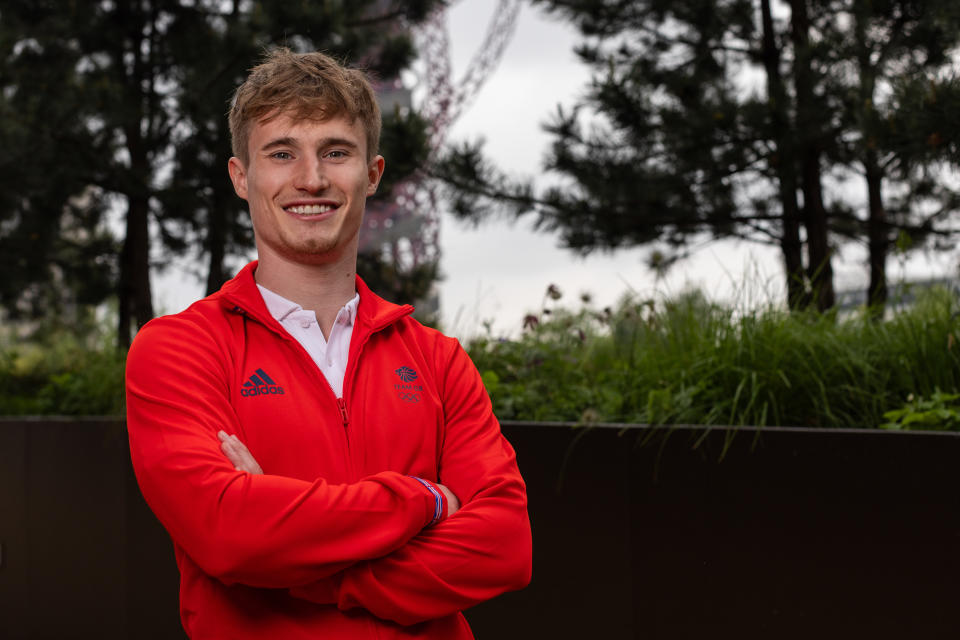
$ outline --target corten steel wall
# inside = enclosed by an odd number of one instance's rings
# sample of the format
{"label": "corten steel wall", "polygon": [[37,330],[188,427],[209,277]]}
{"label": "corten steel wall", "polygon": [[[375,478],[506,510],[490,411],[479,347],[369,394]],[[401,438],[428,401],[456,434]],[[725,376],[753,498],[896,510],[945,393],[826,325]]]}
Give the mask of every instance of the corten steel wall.
{"label": "corten steel wall", "polygon": [[[960,570],[960,434],[907,434],[876,431],[772,430],[738,432],[720,462],[731,431],[676,428],[656,435],[642,447],[643,431],[596,428],[587,432],[543,426],[517,426],[504,429],[516,448],[528,487],[534,538],[534,580],[529,589],[477,607],[473,621],[478,637],[623,638],[663,639],[958,638],[960,622],[956,607]],[[509,634],[497,627],[505,618],[513,621]]]}
{"label": "corten steel wall", "polygon": [[125,424],[117,419],[38,419],[30,420],[0,420],[0,540],[3,555],[0,570],[0,639],[60,639],[184,638],[177,615],[177,572],[169,539],[143,501],[130,468]]}
{"label": "corten steel wall", "polygon": [[[466,612],[479,639],[541,638],[957,638],[960,625],[955,603],[960,571],[960,442],[958,435],[894,434],[874,431],[776,430],[738,432],[720,461],[730,431],[693,429],[659,430],[641,447],[648,430],[505,424],[504,431],[515,447],[528,488],[534,537],[534,578],[527,590],[503,596]],[[0,420],[0,638],[184,638],[177,615],[177,575],[168,538],[143,503],[130,471],[123,422],[106,420]]]}

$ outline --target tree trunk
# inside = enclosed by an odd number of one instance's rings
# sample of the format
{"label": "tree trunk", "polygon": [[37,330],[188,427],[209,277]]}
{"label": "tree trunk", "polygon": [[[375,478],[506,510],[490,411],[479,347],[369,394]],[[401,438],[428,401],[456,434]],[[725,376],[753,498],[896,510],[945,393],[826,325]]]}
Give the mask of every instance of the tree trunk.
{"label": "tree trunk", "polygon": [[820,164],[822,131],[815,112],[815,101],[809,39],[809,18],[806,0],[791,0],[791,28],[796,59],[794,73],[797,107],[797,126],[798,154],[801,164],[802,188],[804,197],[803,214],[804,225],[807,231],[808,275],[817,309],[821,311],[831,308],[835,303],[833,284],[832,259],[829,241],[827,213],[823,202],[822,183],[822,173]]}
{"label": "tree trunk", "polygon": [[797,197],[797,182],[794,147],[794,133],[790,125],[788,111],[788,100],[780,68],[781,57],[776,41],[769,0],[761,0],[763,40],[763,60],[767,78],[768,102],[774,129],[777,133],[775,166],[777,174],[783,226],[780,245],[784,263],[789,309],[801,309],[808,304],[800,234],[799,207]]}
{"label": "tree trunk", "polygon": [[153,317],[149,256],[150,252],[149,229],[149,187],[150,165],[140,131],[139,120],[124,128],[127,146],[130,157],[130,183],[126,190],[128,205],[124,243],[121,251],[118,342],[121,348],[128,348],[131,341],[131,324],[135,321],[137,330]]}
{"label": "tree trunk", "polygon": [[210,295],[219,290],[226,280],[224,272],[224,265],[226,238],[227,212],[215,198],[209,212],[206,241],[206,246],[209,256],[208,270],[206,286],[206,295]]}
{"label": "tree trunk", "polygon": [[860,11],[855,12],[854,30],[859,70],[859,94],[860,104],[859,115],[862,140],[861,146],[862,160],[867,184],[868,200],[867,232],[868,240],[870,279],[867,295],[868,308],[874,317],[882,318],[888,295],[886,276],[886,262],[889,246],[887,218],[882,196],[882,186],[884,175],[876,145],[876,135],[878,115],[874,106],[878,71],[872,59],[868,31],[869,15],[865,14],[866,7],[860,7]]}
{"label": "tree trunk", "polygon": [[[153,318],[152,295],[150,277],[149,213],[152,169],[150,163],[147,137],[151,123],[149,102],[154,82],[152,64],[144,57],[153,54],[144,52],[144,43],[149,43],[147,20],[156,18],[153,4],[144,5],[119,3],[117,11],[119,17],[126,26],[129,40],[117,43],[113,63],[120,84],[124,89],[123,102],[129,110],[125,115],[122,127],[130,163],[128,172],[124,177],[123,193],[127,199],[126,233],[120,256],[118,342],[121,348],[128,348],[132,339],[131,326],[135,321],[137,329]],[[132,53],[133,61],[132,69],[127,72],[126,53]]]}
{"label": "tree trunk", "polygon": [[886,275],[886,262],[889,249],[889,242],[886,213],[882,197],[882,172],[876,157],[876,153],[871,151],[867,153],[866,166],[866,177],[868,189],[868,206],[869,210],[868,229],[868,237],[870,272],[870,281],[868,293],[868,305],[873,313],[881,317],[888,298],[888,291]]}
{"label": "tree trunk", "polygon": [[807,232],[808,276],[817,309],[823,311],[833,307],[835,303],[835,294],[833,286],[832,253],[829,244],[827,215],[823,201],[819,149],[812,145],[802,153],[803,168],[804,222]]}
{"label": "tree trunk", "polygon": [[126,233],[120,257],[120,278],[118,342],[121,348],[128,348],[131,341],[131,324],[135,321],[138,329],[153,317],[149,262],[148,199],[144,196],[128,196],[128,209],[126,219]]}

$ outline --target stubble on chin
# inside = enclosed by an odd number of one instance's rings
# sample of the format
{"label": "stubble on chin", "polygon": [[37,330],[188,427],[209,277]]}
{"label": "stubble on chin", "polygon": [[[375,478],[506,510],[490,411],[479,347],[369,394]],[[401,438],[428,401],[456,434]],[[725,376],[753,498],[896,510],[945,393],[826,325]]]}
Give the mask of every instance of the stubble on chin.
{"label": "stubble on chin", "polygon": [[339,259],[353,242],[349,241],[338,243],[338,233],[331,236],[288,236],[275,246],[274,250],[288,260],[305,264],[321,264],[333,262]]}
{"label": "stubble on chin", "polygon": [[276,248],[277,252],[287,259],[296,262],[311,264],[321,264],[335,260],[340,252],[332,241],[325,239],[302,239],[298,242],[285,244]]}

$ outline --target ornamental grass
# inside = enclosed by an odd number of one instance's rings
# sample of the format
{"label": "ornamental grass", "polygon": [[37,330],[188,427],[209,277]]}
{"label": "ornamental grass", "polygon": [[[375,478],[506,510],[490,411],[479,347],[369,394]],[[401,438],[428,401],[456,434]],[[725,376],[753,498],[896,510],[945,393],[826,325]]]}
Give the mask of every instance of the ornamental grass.
{"label": "ornamental grass", "polygon": [[[951,398],[949,393],[960,391],[960,325],[957,296],[943,288],[923,292],[914,304],[879,320],[865,310],[844,315],[838,313],[790,312],[773,305],[746,311],[712,302],[696,291],[663,302],[625,297],[616,308],[598,312],[585,307],[577,311],[547,305],[540,314],[526,317],[522,334],[516,339],[497,339],[489,335],[472,340],[468,348],[483,377],[499,418],[510,420],[724,425],[900,428],[883,415],[921,397]],[[960,413],[960,406],[940,408]]]}

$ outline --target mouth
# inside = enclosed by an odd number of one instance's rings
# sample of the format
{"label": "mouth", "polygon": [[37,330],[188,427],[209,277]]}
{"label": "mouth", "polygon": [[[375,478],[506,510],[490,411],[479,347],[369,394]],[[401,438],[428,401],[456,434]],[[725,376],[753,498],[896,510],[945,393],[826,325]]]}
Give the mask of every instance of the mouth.
{"label": "mouth", "polygon": [[301,204],[291,205],[283,207],[285,211],[299,217],[311,217],[326,214],[339,208],[339,205],[331,203],[323,203],[321,204]]}

